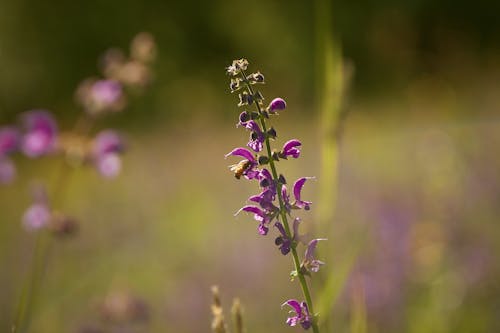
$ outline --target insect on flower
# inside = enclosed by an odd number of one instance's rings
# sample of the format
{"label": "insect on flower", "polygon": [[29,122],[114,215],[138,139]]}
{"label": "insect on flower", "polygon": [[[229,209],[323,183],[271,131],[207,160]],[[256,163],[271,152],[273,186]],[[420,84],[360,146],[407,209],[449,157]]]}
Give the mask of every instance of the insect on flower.
{"label": "insect on flower", "polygon": [[229,167],[232,172],[234,172],[235,176],[236,179],[240,179],[241,176],[252,167],[252,162],[248,160],[241,160],[238,164],[230,165]]}

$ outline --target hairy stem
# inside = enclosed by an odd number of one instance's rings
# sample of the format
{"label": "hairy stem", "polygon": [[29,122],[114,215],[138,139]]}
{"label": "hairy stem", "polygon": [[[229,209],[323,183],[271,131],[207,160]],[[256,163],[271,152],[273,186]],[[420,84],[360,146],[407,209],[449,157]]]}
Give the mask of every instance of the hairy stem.
{"label": "hairy stem", "polygon": [[[265,120],[260,104],[256,101],[254,103],[256,106],[259,116],[260,123],[262,127],[262,131],[266,133],[265,140],[267,155],[277,194],[280,207],[280,213],[287,236],[291,238],[292,237],[286,213],[285,205],[282,196],[281,191],[278,187],[279,179],[272,153],[269,136],[267,134],[267,128]],[[291,251],[295,268],[301,287],[304,296],[310,312],[314,317],[314,310],[311,296],[305,277],[300,268],[300,262],[296,248],[292,245]],[[255,93],[244,71],[241,69],[242,76],[249,92],[253,97]],[[317,324],[316,317],[312,322],[312,328],[314,333],[319,333],[319,329]]]}

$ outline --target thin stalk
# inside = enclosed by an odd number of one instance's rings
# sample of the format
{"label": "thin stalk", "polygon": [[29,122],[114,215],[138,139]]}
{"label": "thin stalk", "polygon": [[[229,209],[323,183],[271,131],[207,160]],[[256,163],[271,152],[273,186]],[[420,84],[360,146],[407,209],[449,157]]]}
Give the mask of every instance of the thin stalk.
{"label": "thin stalk", "polygon": [[[49,253],[52,243],[53,237],[44,230],[36,235],[36,242],[33,254],[30,276],[23,289],[18,307],[16,311],[16,315],[11,330],[12,333],[22,333],[28,331],[32,315],[32,311],[38,295],[38,290],[42,283],[43,277],[45,273],[48,262]],[[56,175],[52,196],[52,203],[57,203],[61,205],[67,185],[68,181],[71,176],[73,169],[68,167],[63,158],[61,162],[59,171]],[[72,131],[78,134],[85,135],[89,133],[93,124],[93,119],[89,118],[83,114],[77,121]]]}
{"label": "thin stalk", "polygon": [[[287,236],[291,238],[291,233],[287,218],[284,201],[282,197],[281,192],[278,188],[279,179],[272,153],[269,136],[265,134],[265,144],[271,170],[280,206],[280,213]],[[305,277],[300,268],[300,261],[295,247],[291,246],[291,251],[295,268],[301,287],[304,296],[310,312],[314,315],[313,303]],[[262,127],[262,131],[267,134],[267,128],[261,107],[257,101],[253,102],[256,106],[259,116],[260,123]],[[244,71],[242,69],[241,71],[243,78],[248,90],[252,96],[254,96],[254,92]],[[319,329],[315,317],[312,323],[312,328],[314,333],[319,333]]]}

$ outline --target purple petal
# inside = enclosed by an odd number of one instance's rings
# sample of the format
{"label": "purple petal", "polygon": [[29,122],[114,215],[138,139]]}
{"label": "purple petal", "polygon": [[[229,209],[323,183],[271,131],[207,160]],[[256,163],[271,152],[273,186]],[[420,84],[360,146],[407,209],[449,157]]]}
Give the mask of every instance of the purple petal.
{"label": "purple petal", "polygon": [[284,110],[286,107],[286,102],[281,98],[274,98],[270,103],[267,108],[268,112],[273,113],[277,112],[275,111]]}
{"label": "purple petal", "polygon": [[251,120],[247,122],[245,126],[247,129],[252,131],[253,132],[260,134],[262,133],[262,131],[259,126],[254,120]]}
{"label": "purple petal", "polygon": [[292,307],[297,314],[301,314],[302,310],[301,307],[300,302],[294,299],[289,299],[291,300],[288,300],[280,306],[283,306],[287,305],[291,307]]}
{"label": "purple petal", "polygon": [[315,260],[314,257],[314,253],[318,242],[323,240],[327,240],[328,239],[323,239],[319,238],[321,239],[314,239],[309,242],[305,252],[305,259],[309,261],[311,261]]}
{"label": "purple petal", "polygon": [[15,151],[18,148],[20,140],[20,136],[18,130],[14,128],[10,127],[4,127],[0,128],[0,155],[4,155],[11,152]]}
{"label": "purple petal", "polygon": [[294,147],[300,146],[302,145],[300,141],[296,139],[294,139],[287,141],[283,146],[283,151],[285,152],[289,150]]}
{"label": "purple petal", "polygon": [[301,177],[303,178],[299,178],[294,184],[293,189],[294,196],[297,201],[302,201],[301,198],[301,192],[304,185],[306,181],[310,179],[314,179],[314,177]]}
{"label": "purple petal", "polygon": [[235,156],[240,156],[252,162],[256,162],[255,157],[251,151],[245,148],[243,148],[239,147],[241,148],[236,148],[234,149],[229,153],[225,155],[226,159],[227,157],[232,155]]}
{"label": "purple petal", "polygon": [[259,234],[265,236],[263,235],[267,235],[269,229],[265,224],[261,223],[260,223],[258,227],[258,232]]}
{"label": "purple petal", "polygon": [[99,80],[94,83],[91,88],[91,97],[98,107],[103,108],[109,107],[115,103],[121,98],[122,94],[122,89],[121,85],[117,82],[112,80]]}
{"label": "purple petal", "polygon": [[30,111],[24,114],[23,119],[23,124],[26,129],[26,133],[23,138],[22,143],[22,151],[29,157],[38,157],[52,151],[55,147],[57,136],[57,126],[55,120],[51,114],[44,110],[33,110],[35,111]]}
{"label": "purple petal", "polygon": [[96,160],[96,165],[97,169],[102,176],[106,178],[115,178],[120,173],[122,165],[121,160],[118,154],[114,153],[107,153],[99,156]]}
{"label": "purple petal", "polygon": [[287,235],[283,225],[279,222],[277,222],[273,225],[277,228],[284,238],[287,238]]}
{"label": "purple petal", "polygon": [[258,207],[256,206],[250,205],[246,205],[244,206],[234,214],[235,216],[239,214],[242,211],[254,213],[256,215],[263,217],[265,216],[264,212]]}
{"label": "purple petal", "polygon": [[123,141],[119,135],[115,131],[111,130],[104,130],[100,132],[95,138],[93,144],[93,149],[94,157],[98,159],[103,155],[111,153],[115,153],[123,151],[124,147]]}
{"label": "purple petal", "polygon": [[45,226],[50,221],[51,215],[49,208],[44,204],[36,203],[28,208],[23,216],[23,224],[26,229],[30,231],[34,231],[40,229]]}

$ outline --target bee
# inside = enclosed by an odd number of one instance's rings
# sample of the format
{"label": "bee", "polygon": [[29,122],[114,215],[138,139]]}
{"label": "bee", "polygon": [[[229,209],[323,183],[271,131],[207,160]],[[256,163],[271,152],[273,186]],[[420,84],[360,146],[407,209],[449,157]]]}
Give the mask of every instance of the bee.
{"label": "bee", "polygon": [[229,167],[232,172],[234,172],[235,176],[236,179],[240,179],[241,176],[252,167],[252,162],[248,160],[244,159],[246,160],[241,160],[238,164],[230,165]]}

